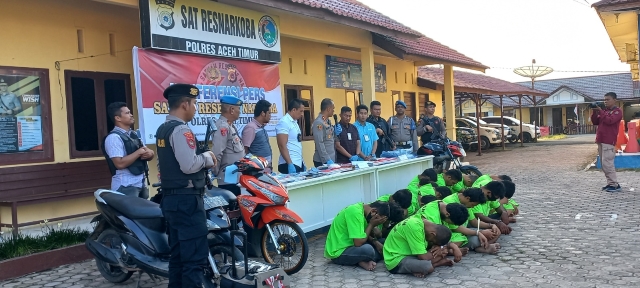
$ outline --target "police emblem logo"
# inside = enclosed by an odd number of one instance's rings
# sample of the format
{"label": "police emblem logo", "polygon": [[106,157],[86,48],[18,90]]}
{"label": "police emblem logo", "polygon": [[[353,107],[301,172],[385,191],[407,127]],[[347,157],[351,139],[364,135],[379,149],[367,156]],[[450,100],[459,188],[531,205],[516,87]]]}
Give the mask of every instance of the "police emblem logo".
{"label": "police emblem logo", "polygon": [[158,15],[157,21],[159,26],[167,31],[174,28],[175,22],[173,16],[174,14],[173,9],[175,4],[175,0],[155,0],[156,4],[158,5],[157,9]]}
{"label": "police emblem logo", "polygon": [[265,15],[258,21],[259,27],[259,37],[261,41],[265,46],[269,48],[273,47],[277,44],[278,40],[278,36],[279,32],[274,19],[267,15]]}
{"label": "police emblem logo", "polygon": [[188,145],[191,149],[195,149],[196,147],[195,137],[192,132],[186,132],[182,134],[185,136],[186,141]]}
{"label": "police emblem logo", "polygon": [[196,88],[191,88],[190,90],[190,94],[194,96],[198,95],[198,89]]}

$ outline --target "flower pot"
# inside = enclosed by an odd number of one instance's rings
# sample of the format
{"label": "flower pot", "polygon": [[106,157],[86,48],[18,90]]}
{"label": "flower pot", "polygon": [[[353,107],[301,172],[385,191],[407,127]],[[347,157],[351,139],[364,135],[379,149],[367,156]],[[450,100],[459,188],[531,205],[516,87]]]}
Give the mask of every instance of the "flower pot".
{"label": "flower pot", "polygon": [[93,256],[86,248],[84,242],[76,245],[70,246],[63,248],[52,250],[0,261],[0,281],[19,277],[31,273],[45,271],[60,266],[84,261],[93,258]]}

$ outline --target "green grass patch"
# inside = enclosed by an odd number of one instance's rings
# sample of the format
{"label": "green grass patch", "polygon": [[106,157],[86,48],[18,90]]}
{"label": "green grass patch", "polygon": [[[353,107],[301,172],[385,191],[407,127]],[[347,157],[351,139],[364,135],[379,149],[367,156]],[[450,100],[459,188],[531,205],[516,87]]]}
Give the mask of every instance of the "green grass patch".
{"label": "green grass patch", "polygon": [[551,135],[543,136],[537,139],[540,141],[546,141],[559,140],[567,138],[568,137],[564,134],[557,134],[555,135]]}
{"label": "green grass patch", "polygon": [[3,237],[6,239],[0,241],[0,261],[4,260],[28,255],[37,253],[66,247],[82,243],[88,238],[91,232],[77,228],[62,228],[60,225],[56,228],[47,226],[43,230],[43,234],[38,236],[22,235],[14,236],[10,235]]}

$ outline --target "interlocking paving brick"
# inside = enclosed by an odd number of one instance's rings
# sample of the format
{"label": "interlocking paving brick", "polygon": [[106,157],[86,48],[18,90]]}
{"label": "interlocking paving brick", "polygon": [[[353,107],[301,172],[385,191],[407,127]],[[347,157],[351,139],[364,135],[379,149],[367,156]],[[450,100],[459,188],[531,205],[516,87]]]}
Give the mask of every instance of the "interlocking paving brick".
{"label": "interlocking paving brick", "polygon": [[[611,194],[599,190],[606,183],[600,171],[581,171],[594,158],[596,145],[549,146],[531,143],[525,149],[512,145],[509,151],[502,152],[497,148],[479,157],[472,153],[466,159],[485,173],[510,175],[517,184],[515,198],[521,205],[521,213],[511,235],[505,235],[499,241],[502,247],[498,255],[486,255],[471,252],[452,267],[440,267],[424,279],[406,275],[393,275],[387,272],[381,261],[372,273],[356,267],[337,266],[323,258],[324,235],[309,238],[310,250],[309,260],[303,269],[292,277],[292,287],[344,287],[490,287],[640,287],[640,252],[636,245],[640,232],[640,216],[637,212],[640,208],[640,181],[636,172],[617,172],[624,192]],[[101,277],[93,261],[86,261],[0,283],[0,287],[125,287],[136,287],[137,274],[125,283],[113,285]],[[141,279],[141,287],[166,287],[168,281],[155,282],[145,275]]]}

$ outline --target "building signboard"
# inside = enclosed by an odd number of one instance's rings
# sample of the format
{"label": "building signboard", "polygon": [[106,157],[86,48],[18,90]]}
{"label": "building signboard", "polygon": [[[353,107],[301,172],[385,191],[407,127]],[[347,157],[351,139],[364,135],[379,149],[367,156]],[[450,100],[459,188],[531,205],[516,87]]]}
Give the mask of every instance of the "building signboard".
{"label": "building signboard", "polygon": [[219,57],[276,63],[281,62],[280,43],[280,29],[278,17],[259,12],[221,4],[215,1],[195,0],[140,0],[139,5],[141,23],[142,47],[168,50]]}

